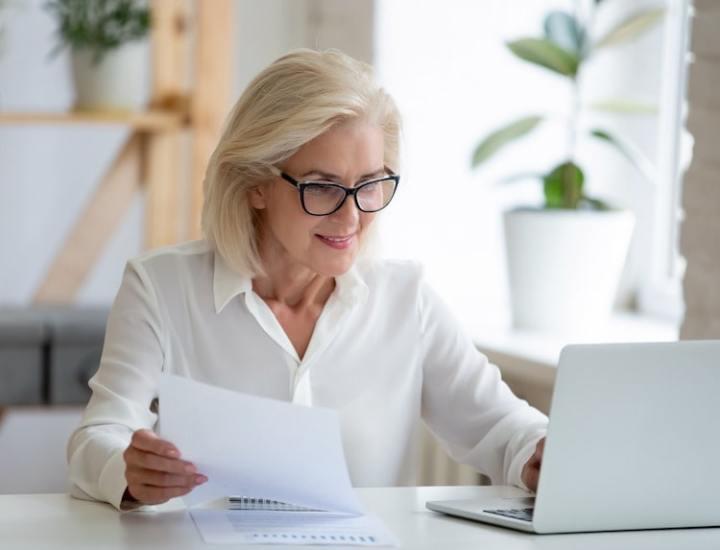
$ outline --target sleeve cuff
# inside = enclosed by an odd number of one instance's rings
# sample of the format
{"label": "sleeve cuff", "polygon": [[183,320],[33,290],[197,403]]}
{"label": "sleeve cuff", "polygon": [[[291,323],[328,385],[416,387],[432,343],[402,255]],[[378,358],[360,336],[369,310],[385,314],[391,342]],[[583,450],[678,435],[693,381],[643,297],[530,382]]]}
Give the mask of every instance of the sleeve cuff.
{"label": "sleeve cuff", "polygon": [[532,492],[525,484],[522,479],[522,471],[526,463],[532,456],[535,451],[537,444],[546,434],[544,431],[532,437],[520,450],[515,456],[512,461],[508,473],[508,483],[524,489],[525,491]]}
{"label": "sleeve cuff", "polygon": [[128,508],[121,508],[123,494],[128,485],[125,476],[125,469],[126,467],[123,455],[124,449],[118,449],[111,457],[105,465],[101,473],[98,484],[100,492],[103,498],[117,509],[123,511]]}

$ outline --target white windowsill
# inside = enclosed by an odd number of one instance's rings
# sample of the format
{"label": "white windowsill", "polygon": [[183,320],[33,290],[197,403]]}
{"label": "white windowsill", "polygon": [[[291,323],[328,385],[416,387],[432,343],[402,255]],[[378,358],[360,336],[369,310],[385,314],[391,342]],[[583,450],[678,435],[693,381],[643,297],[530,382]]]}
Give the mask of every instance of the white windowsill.
{"label": "white windowsill", "polygon": [[678,339],[679,328],[672,322],[632,312],[618,312],[613,315],[605,328],[590,335],[576,336],[494,327],[474,327],[473,333],[477,347],[495,363],[502,367],[535,366],[555,369],[561,350],[565,345],[576,343],[649,342],[673,341]]}
{"label": "white windowsill", "polygon": [[465,325],[473,327],[473,334],[478,348],[492,363],[499,367],[503,378],[515,393],[546,414],[550,409],[557,365],[561,350],[565,345],[575,343],[654,342],[678,340],[678,328],[674,323],[635,313],[620,312],[613,315],[605,328],[584,336],[563,335],[554,333],[546,334],[540,332],[499,327],[482,327],[482,325]]}

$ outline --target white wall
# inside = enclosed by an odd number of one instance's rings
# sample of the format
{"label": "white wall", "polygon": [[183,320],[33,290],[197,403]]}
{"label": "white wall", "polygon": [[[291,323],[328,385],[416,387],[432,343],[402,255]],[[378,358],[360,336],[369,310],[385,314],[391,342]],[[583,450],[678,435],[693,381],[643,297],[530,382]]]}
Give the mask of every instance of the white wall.
{"label": "white wall", "polygon": [[236,0],[235,9],[237,36],[235,44],[236,52],[235,84],[234,95],[238,97],[255,75],[271,62],[290,49],[309,46],[306,38],[307,30],[307,0],[299,0],[292,2],[285,0]]}
{"label": "white wall", "polygon": [[352,56],[370,63],[373,57],[372,29],[374,0],[363,0],[350,2],[333,0],[236,0],[237,44],[236,90],[239,94],[254,76],[272,61],[293,48],[306,47],[319,49],[338,48]]}

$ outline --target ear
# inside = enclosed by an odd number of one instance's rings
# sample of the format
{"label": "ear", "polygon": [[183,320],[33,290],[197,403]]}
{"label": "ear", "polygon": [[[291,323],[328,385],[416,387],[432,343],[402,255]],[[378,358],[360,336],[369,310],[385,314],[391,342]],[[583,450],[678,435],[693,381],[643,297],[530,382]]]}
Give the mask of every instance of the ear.
{"label": "ear", "polygon": [[268,194],[267,186],[263,185],[258,185],[248,190],[248,197],[250,205],[254,208],[260,210],[267,208],[267,192]]}

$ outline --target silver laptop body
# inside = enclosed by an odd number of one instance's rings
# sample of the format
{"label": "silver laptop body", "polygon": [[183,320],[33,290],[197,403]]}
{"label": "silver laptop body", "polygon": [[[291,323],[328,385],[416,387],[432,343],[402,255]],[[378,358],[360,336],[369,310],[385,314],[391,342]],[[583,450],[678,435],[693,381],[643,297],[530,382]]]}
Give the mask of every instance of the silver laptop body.
{"label": "silver laptop body", "polygon": [[[535,498],[427,502],[428,509],[520,530],[541,533],[553,533],[720,526],[720,507],[717,496],[720,492],[720,340],[654,343],[570,345],[564,348],[560,357],[551,407],[549,425],[538,490]],[[532,520],[516,519],[532,507]],[[513,510],[505,515],[498,515],[501,510]]]}

